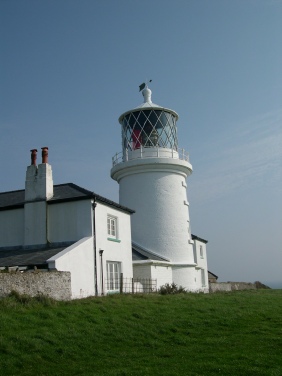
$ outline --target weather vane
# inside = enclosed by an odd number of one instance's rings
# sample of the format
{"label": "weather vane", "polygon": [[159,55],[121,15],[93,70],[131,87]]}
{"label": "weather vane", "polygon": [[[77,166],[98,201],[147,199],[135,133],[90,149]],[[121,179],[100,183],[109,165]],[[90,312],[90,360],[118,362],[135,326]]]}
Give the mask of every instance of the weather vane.
{"label": "weather vane", "polygon": [[152,82],[151,78],[150,80],[146,80],[146,82],[145,82],[140,85],[139,86],[139,92],[142,90],[146,87],[147,87],[148,83]]}

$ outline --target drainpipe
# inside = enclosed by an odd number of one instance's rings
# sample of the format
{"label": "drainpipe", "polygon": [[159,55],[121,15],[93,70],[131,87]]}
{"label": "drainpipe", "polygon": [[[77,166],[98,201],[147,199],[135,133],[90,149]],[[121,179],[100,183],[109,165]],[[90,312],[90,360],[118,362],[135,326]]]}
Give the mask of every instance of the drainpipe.
{"label": "drainpipe", "polygon": [[104,295],[104,290],[103,275],[103,252],[105,251],[100,249],[99,251],[100,257],[101,273],[101,295]]}
{"label": "drainpipe", "polygon": [[96,245],[96,226],[95,213],[95,209],[97,205],[96,201],[96,197],[94,195],[94,199],[92,203],[93,215],[93,242],[94,260],[94,271],[95,275],[94,279],[95,283],[95,296],[98,296],[98,292],[97,273],[97,264]]}
{"label": "drainpipe", "polygon": [[[48,246],[50,245],[49,236],[48,219],[48,211],[47,198],[46,200],[46,241]],[[47,163],[48,163],[48,147],[43,147],[41,148],[42,152],[42,164]],[[36,159],[35,162],[36,164]]]}

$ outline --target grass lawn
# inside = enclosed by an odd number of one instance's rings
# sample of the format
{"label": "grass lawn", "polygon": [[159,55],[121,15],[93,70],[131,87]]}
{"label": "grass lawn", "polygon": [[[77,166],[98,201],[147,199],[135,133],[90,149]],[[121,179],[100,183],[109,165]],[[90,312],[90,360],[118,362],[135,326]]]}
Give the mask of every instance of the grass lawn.
{"label": "grass lawn", "polygon": [[0,300],[0,375],[105,375],[109,376],[146,375],[241,375],[269,375],[278,376],[282,375],[282,290],[251,290],[228,293],[202,294],[158,295],[116,295],[65,302],[55,302],[48,299],[23,298],[14,296]]}

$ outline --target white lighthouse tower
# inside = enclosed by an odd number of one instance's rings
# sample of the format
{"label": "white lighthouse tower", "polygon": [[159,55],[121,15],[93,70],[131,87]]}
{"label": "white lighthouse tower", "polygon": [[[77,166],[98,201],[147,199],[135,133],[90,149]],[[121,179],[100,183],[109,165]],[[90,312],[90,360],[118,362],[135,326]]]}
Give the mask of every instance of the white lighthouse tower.
{"label": "white lighthouse tower", "polygon": [[152,103],[151,98],[152,91],[146,85],[142,92],[144,99],[144,103],[137,107],[122,114],[119,119],[122,129],[122,153],[114,155],[111,177],[119,183],[119,196],[120,204],[136,210],[132,218],[133,268],[134,277],[147,278],[156,278],[158,287],[166,283],[175,283],[184,287],[190,291],[207,291],[207,263],[197,262],[197,253],[190,229],[189,207],[186,191],[186,179],[192,172],[192,166],[189,161],[188,154],[178,148],[177,127],[178,114],[174,111]]}

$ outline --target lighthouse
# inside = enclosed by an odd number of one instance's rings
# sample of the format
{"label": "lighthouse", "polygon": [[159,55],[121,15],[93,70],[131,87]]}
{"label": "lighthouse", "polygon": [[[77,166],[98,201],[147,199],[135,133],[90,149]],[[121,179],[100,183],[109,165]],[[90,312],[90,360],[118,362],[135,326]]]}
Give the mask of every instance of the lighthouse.
{"label": "lighthouse", "polygon": [[[189,204],[187,198],[187,178],[192,172],[192,166],[190,162],[188,153],[178,147],[177,126],[178,114],[172,110],[152,103],[152,91],[144,83],[142,93],[144,99],[143,103],[137,107],[123,113],[118,119],[122,129],[122,152],[113,156],[113,165],[111,171],[111,177],[119,183],[119,204],[134,209],[135,213],[132,217],[133,274],[135,278],[155,278],[159,287],[167,283],[174,283],[182,286],[189,291],[207,291],[207,263],[197,256],[197,249],[191,233],[189,211]],[[204,254],[206,241],[203,240],[201,251]],[[201,243],[202,238],[194,237]]]}

